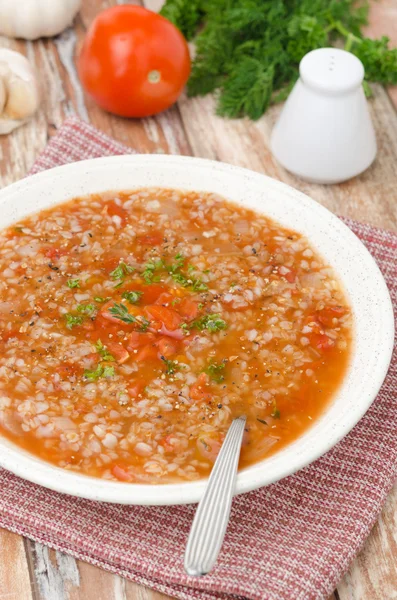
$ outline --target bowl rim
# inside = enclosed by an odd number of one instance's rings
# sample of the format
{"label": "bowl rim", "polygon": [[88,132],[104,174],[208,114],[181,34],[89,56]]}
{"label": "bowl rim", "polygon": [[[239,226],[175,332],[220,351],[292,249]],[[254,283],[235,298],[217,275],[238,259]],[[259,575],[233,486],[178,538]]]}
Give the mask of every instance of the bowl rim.
{"label": "bowl rim", "polygon": [[[320,441],[309,456],[298,456],[278,472],[277,476],[267,476],[265,468],[259,478],[248,474],[251,467],[238,472],[235,494],[244,493],[275,482],[297,471],[318,459],[348,434],[366,412],[376,397],[386,375],[392,355],[394,336],[394,321],[392,304],[387,286],[375,261],[364,245],[350,229],[335,215],[305,194],[279,181],[257,172],[230,164],[194,157],[167,155],[132,154],[97,158],[71,163],[43,171],[14,183],[0,191],[0,206],[12,194],[23,194],[27,187],[33,185],[43,186],[61,174],[68,173],[74,177],[94,170],[116,165],[142,166],[148,163],[152,166],[169,168],[176,167],[205,168],[209,173],[212,169],[225,176],[236,176],[246,178],[283,195],[293,196],[303,207],[334,226],[362,258],[375,284],[374,293],[382,309],[383,338],[379,358],[360,407],[350,414],[343,428],[336,428],[328,438]],[[206,479],[185,483],[151,485],[147,484],[133,484],[109,481],[63,470],[48,463],[23,450],[0,435],[0,466],[27,480],[59,492],[93,500],[124,504],[157,505],[188,504],[199,501],[206,487]],[[21,210],[18,219],[36,212]],[[59,203],[48,203],[48,208]],[[266,464],[266,459],[255,465]],[[70,196],[62,201],[67,202]]]}

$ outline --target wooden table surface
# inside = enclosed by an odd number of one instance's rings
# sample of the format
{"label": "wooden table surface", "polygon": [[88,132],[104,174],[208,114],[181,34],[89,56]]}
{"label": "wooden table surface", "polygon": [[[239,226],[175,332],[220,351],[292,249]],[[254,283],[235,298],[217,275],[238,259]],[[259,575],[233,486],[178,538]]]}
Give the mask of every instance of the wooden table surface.
{"label": "wooden table surface", "polygon": [[[276,163],[269,150],[269,136],[281,107],[274,107],[256,123],[245,120],[222,120],[214,115],[214,102],[211,97],[188,99],[184,95],[172,109],[155,117],[141,120],[125,120],[106,114],[84,95],[74,67],[74,57],[87,27],[99,11],[117,2],[110,0],[83,0],[83,7],[73,27],[55,39],[28,43],[0,38],[0,46],[22,51],[38,68],[43,93],[41,109],[30,123],[9,135],[0,137],[0,185],[5,186],[24,176],[51,136],[55,134],[67,115],[75,114],[121,142],[143,153],[165,153],[191,155],[219,160],[247,167],[283,181],[305,192],[334,212],[382,227],[397,230],[397,207],[396,176],[397,154],[397,91],[374,86],[374,97],[369,104],[376,130],[379,148],[377,160],[371,168],[361,176],[341,185],[323,186],[305,183],[289,174]],[[0,600],[164,600],[165,596],[7,531],[0,529]],[[333,595],[332,600],[391,600],[397,598],[397,487],[390,495],[370,536]],[[387,34],[397,43],[397,0],[381,0],[372,6],[369,32],[374,35]],[[160,9],[163,0],[146,0],[145,6],[154,10]]]}

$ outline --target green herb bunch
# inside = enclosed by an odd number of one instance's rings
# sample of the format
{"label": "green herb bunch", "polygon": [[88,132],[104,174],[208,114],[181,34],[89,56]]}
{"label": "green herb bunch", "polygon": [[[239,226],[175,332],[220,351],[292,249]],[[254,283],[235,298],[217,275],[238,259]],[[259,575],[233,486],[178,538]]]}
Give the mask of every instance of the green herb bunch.
{"label": "green herb bunch", "polygon": [[190,96],[203,95],[218,90],[217,114],[233,118],[246,115],[255,121],[263,114],[270,104],[284,100],[297,80],[299,62],[307,52],[322,47],[343,46],[358,57],[364,64],[366,76],[364,86],[366,93],[370,94],[369,81],[390,84],[397,84],[397,49],[389,49],[387,36],[375,41],[363,36],[361,29],[367,22],[368,3],[352,0],[166,0],[160,13],[175,24],[187,38],[195,40],[196,52],[187,89]]}

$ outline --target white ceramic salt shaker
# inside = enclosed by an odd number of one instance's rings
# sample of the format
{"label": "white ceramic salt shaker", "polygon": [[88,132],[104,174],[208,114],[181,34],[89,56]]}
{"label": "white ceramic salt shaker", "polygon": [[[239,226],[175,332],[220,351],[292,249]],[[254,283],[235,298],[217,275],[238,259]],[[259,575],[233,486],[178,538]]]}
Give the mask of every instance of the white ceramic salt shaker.
{"label": "white ceramic salt shaker", "polygon": [[375,134],[364,93],[361,85],[364,77],[364,68],[360,60],[352,54],[343,50],[332,48],[323,48],[308,53],[300,62],[300,77],[290,95],[272,132],[271,141],[271,150],[278,161],[288,170],[306,180],[313,182],[327,184],[342,182],[359,174],[369,167],[375,158],[377,150]]}

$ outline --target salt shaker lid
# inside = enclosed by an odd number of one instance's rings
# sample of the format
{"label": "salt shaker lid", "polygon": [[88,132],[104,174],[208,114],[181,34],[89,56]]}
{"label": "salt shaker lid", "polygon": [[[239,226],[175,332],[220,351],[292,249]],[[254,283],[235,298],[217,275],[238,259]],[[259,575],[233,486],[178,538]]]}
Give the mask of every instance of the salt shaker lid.
{"label": "salt shaker lid", "polygon": [[349,52],[335,48],[320,48],[312,51],[305,55],[300,64],[299,68],[302,81],[307,85],[317,91],[334,95],[343,94],[359,87],[363,80],[364,76],[364,68],[362,63],[356,56]]}

